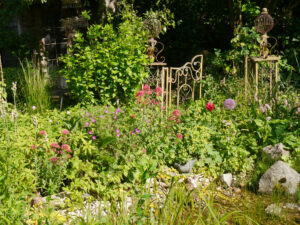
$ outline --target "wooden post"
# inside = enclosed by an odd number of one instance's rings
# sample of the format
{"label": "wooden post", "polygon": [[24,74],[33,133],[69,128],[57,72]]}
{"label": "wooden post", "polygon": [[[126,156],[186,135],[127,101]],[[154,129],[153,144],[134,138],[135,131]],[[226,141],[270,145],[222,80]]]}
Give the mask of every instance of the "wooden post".
{"label": "wooden post", "polygon": [[255,62],[255,80],[256,92],[254,93],[258,94],[258,62]]}
{"label": "wooden post", "polygon": [[245,72],[244,70],[245,74],[245,97],[247,100],[247,94],[248,80],[248,55],[246,55],[245,58]]}

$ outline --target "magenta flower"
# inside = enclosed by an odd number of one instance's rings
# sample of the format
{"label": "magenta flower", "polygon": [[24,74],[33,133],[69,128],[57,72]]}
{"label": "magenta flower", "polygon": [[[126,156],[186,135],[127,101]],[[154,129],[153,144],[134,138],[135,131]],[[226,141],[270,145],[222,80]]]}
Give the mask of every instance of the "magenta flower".
{"label": "magenta flower", "polygon": [[104,118],[105,116],[104,115],[100,115],[100,118]]}
{"label": "magenta flower", "polygon": [[117,108],[116,113],[119,113],[123,111],[119,108]]}
{"label": "magenta flower", "polygon": [[136,133],[140,133],[140,130],[136,128],[135,131]]}
{"label": "magenta flower", "polygon": [[133,136],[134,132],[134,131],[130,131],[130,132]]}
{"label": "magenta flower", "polygon": [[94,133],[91,131],[88,132],[90,136],[91,135]]}
{"label": "magenta flower", "polygon": [[120,137],[120,133],[117,133],[117,136]]}
{"label": "magenta flower", "polygon": [[120,133],[120,130],[118,129],[115,131],[118,133]]}
{"label": "magenta flower", "polygon": [[62,131],[62,135],[69,135],[70,132],[66,129]]}
{"label": "magenta flower", "polygon": [[97,121],[94,119],[92,119],[92,123],[95,123]]}
{"label": "magenta flower", "polygon": [[85,127],[89,127],[90,123],[89,125],[89,122],[86,122],[85,125]]}
{"label": "magenta flower", "polygon": [[96,140],[96,136],[93,136],[92,139],[95,140]]}
{"label": "magenta flower", "polygon": [[107,110],[105,110],[105,113],[108,114],[110,112]]}
{"label": "magenta flower", "polygon": [[92,115],[88,112],[87,115],[88,117]]}
{"label": "magenta flower", "polygon": [[104,107],[107,109],[110,107],[106,106]]}
{"label": "magenta flower", "polygon": [[235,100],[231,99],[226,99],[224,102],[224,107],[227,109],[232,110],[236,107],[236,103]]}

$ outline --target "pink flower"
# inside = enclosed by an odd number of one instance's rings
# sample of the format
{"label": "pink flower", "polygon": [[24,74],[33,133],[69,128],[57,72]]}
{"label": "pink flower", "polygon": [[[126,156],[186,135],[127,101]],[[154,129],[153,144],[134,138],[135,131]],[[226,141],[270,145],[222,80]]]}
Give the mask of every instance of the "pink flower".
{"label": "pink flower", "polygon": [[158,96],[162,94],[162,88],[158,86],[158,87],[155,88],[155,94]]}
{"label": "pink flower", "polygon": [[58,143],[54,142],[50,144],[50,147],[59,149],[60,147],[60,145]]}
{"label": "pink flower", "polygon": [[66,129],[62,131],[62,135],[69,135],[70,132]]}
{"label": "pink flower", "polygon": [[47,135],[46,131],[44,130],[42,130],[42,132],[41,130],[39,134],[43,136]]}
{"label": "pink flower", "polygon": [[94,133],[91,131],[88,132],[90,136],[91,135]]}
{"label": "pink flower", "polygon": [[119,113],[123,111],[119,108],[117,108],[116,113]]}
{"label": "pink flower", "polygon": [[182,121],[179,119],[177,119],[177,123],[180,123]]}
{"label": "pink flower", "polygon": [[105,110],[105,113],[108,114],[110,112],[107,110]]}
{"label": "pink flower", "polygon": [[147,83],[143,88],[143,90],[144,94],[148,94],[151,95],[152,93],[152,92],[149,85]]}
{"label": "pink flower", "polygon": [[61,149],[66,151],[70,153],[71,153],[71,149],[70,149],[69,145],[65,144],[63,144],[61,148]]}
{"label": "pink flower", "polygon": [[92,119],[92,123],[95,123],[97,121],[94,119]]}
{"label": "pink flower", "polygon": [[72,156],[73,155],[68,155],[69,160]]}
{"label": "pink flower", "polygon": [[36,145],[32,145],[31,147],[30,145],[30,149],[34,150],[38,147]]}
{"label": "pink flower", "polygon": [[100,115],[100,118],[104,118],[105,116],[104,115]]}
{"label": "pink flower", "polygon": [[183,135],[182,134],[178,134],[176,137],[182,140],[183,139]]}
{"label": "pink flower", "polygon": [[177,118],[174,116],[170,117],[169,116],[169,120],[175,120]]}
{"label": "pink flower", "polygon": [[59,161],[59,157],[52,157],[51,159],[50,157],[50,161],[53,165],[54,164]]}
{"label": "pink flower", "polygon": [[130,132],[133,136],[134,132],[134,131],[130,131]]}
{"label": "pink flower", "polygon": [[92,115],[88,112],[87,115],[89,117]]}
{"label": "pink flower", "polygon": [[180,111],[177,109],[173,111],[172,114],[173,115],[177,117],[180,117],[181,115]]}
{"label": "pink flower", "polygon": [[93,136],[92,139],[95,140],[96,140],[96,136]]}
{"label": "pink flower", "polygon": [[212,111],[214,108],[214,104],[209,102],[208,102],[206,106],[206,109],[210,111]]}
{"label": "pink flower", "polygon": [[85,125],[85,127],[89,127],[90,123],[89,125],[89,122],[86,122]]}
{"label": "pink flower", "polygon": [[137,92],[136,97],[143,97],[144,96],[144,92],[140,90],[140,91]]}
{"label": "pink flower", "polygon": [[120,137],[120,133],[117,133],[117,136]]}
{"label": "pink flower", "polygon": [[132,115],[129,117],[134,118],[136,117],[136,115]]}
{"label": "pink flower", "polygon": [[118,133],[120,133],[120,130],[118,129],[115,131]]}

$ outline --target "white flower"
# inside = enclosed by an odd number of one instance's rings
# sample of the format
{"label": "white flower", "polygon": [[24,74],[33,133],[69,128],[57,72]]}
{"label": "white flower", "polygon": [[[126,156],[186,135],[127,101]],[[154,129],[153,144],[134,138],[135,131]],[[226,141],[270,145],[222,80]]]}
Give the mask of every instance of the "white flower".
{"label": "white flower", "polygon": [[32,110],[36,110],[36,106],[32,106]]}
{"label": "white flower", "polygon": [[70,114],[70,111],[67,111],[67,114]]}
{"label": "white flower", "polygon": [[50,118],[49,122],[52,123],[53,122]]}
{"label": "white flower", "polygon": [[267,123],[271,118],[272,117],[267,117],[266,119]]}

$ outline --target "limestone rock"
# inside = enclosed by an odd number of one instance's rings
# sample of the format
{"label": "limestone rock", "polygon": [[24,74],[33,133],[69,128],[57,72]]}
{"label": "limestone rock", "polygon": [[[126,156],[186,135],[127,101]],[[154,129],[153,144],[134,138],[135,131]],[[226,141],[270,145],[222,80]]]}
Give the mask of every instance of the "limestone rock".
{"label": "limestone rock", "polygon": [[284,150],[284,145],[281,143],[277,144],[274,147],[270,145],[263,148],[263,151],[267,154],[269,154],[272,159],[277,159],[283,156],[289,157],[290,155],[289,151]]}
{"label": "limestone rock", "polygon": [[281,161],[278,161],[269,168],[263,175],[260,179],[259,182],[259,192],[264,193],[271,193],[274,186],[279,184],[286,188],[289,193],[291,194],[295,194],[297,187],[300,182],[300,174],[296,171],[288,166],[285,162]]}
{"label": "limestone rock", "polygon": [[229,187],[231,186],[232,180],[233,178],[231,173],[228,173],[220,175],[220,177],[219,177],[221,181],[227,185]]}

